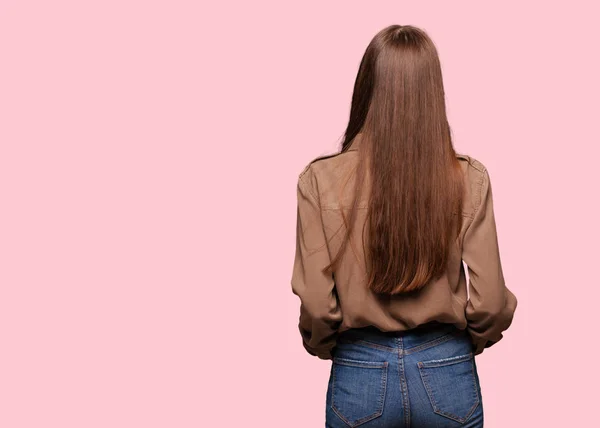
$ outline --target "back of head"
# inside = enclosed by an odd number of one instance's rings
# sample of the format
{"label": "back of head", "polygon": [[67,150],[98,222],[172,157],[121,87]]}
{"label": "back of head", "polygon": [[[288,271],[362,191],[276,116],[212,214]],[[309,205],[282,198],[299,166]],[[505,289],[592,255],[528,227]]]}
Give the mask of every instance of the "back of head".
{"label": "back of head", "polygon": [[[395,294],[415,291],[442,275],[447,267],[447,260],[461,227],[461,211],[464,182],[452,142],[446,113],[445,98],[440,61],[434,43],[423,30],[412,26],[392,25],[380,31],[369,44],[363,56],[355,83],[349,121],[342,146],[342,152],[346,151],[360,132],[361,136],[354,203],[347,223],[352,225],[364,183],[370,183],[365,256],[367,260],[368,287],[375,292],[383,294]],[[352,232],[348,228],[344,244],[330,266],[335,266]]]}

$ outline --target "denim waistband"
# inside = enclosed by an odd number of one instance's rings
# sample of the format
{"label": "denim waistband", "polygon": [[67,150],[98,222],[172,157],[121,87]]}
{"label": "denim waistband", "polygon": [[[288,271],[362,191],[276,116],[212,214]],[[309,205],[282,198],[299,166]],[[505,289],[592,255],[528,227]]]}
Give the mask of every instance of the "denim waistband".
{"label": "denim waistband", "polygon": [[458,328],[452,324],[432,322],[408,330],[388,331],[383,331],[373,326],[369,326],[349,329],[342,332],[338,335],[339,342],[350,341],[363,341],[389,348],[397,349],[399,347],[406,349],[417,347],[449,336],[457,336],[466,335],[465,331]]}

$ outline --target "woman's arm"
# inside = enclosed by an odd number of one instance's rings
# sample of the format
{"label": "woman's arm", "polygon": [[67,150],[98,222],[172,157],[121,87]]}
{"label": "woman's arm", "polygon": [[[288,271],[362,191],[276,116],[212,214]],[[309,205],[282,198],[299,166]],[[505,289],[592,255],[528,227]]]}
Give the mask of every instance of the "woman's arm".
{"label": "woman's arm", "polygon": [[480,200],[471,223],[466,230],[463,242],[463,252],[462,257],[468,267],[469,277],[469,300],[466,308],[467,328],[473,340],[475,347],[475,354],[479,354],[487,347],[491,346],[502,338],[502,332],[510,326],[517,304],[517,300],[514,294],[506,287],[502,269],[494,214],[491,181],[486,168],[482,172]]}
{"label": "woman's arm", "polygon": [[332,275],[324,273],[321,270],[331,262],[322,222],[316,180],[310,167],[304,170],[299,176],[297,187],[297,214],[296,247],[295,257],[291,282],[293,293],[299,297],[301,301],[299,323],[298,327],[301,334],[304,346],[307,352],[322,359],[331,359],[331,349],[336,345],[337,329],[342,319],[342,314],[335,290],[335,282]]}

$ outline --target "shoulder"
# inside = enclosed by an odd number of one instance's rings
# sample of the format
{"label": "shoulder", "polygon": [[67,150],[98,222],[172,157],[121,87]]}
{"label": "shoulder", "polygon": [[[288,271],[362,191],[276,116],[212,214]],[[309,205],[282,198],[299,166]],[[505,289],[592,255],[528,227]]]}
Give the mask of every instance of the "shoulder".
{"label": "shoulder", "polygon": [[317,180],[324,182],[333,180],[335,181],[339,176],[352,168],[353,162],[356,158],[356,151],[350,151],[346,152],[338,152],[317,157],[313,159],[304,166],[298,175],[298,180],[316,184]]}
{"label": "shoulder", "polygon": [[490,186],[490,179],[486,165],[480,160],[470,155],[462,153],[457,153],[456,156],[458,159],[464,174],[467,196],[463,209],[466,216],[472,217],[481,205]]}
{"label": "shoulder", "polygon": [[303,167],[298,176],[298,186],[303,187],[307,186],[312,187],[314,180],[315,176],[313,166],[313,162],[311,161]]}
{"label": "shoulder", "polygon": [[299,175],[300,177],[308,172],[317,172],[321,170],[334,167],[339,164],[348,161],[349,158],[353,156],[356,152],[352,151],[345,152],[335,152],[330,154],[322,155],[318,157],[314,158],[304,166]]}
{"label": "shoulder", "polygon": [[315,158],[303,166],[298,175],[298,185],[302,190],[310,192],[313,196],[319,200],[322,206],[326,207],[337,206],[339,202],[340,191],[344,191],[340,186],[350,189],[353,173],[358,159],[356,151],[348,151],[346,152],[339,152]]}
{"label": "shoulder", "polygon": [[466,178],[477,191],[486,185],[490,181],[488,170],[484,163],[475,157],[462,153],[457,153],[456,156],[458,158]]}
{"label": "shoulder", "polygon": [[456,157],[469,169],[475,170],[482,174],[486,174],[487,170],[486,166],[479,160],[472,156],[462,153],[456,153]]}

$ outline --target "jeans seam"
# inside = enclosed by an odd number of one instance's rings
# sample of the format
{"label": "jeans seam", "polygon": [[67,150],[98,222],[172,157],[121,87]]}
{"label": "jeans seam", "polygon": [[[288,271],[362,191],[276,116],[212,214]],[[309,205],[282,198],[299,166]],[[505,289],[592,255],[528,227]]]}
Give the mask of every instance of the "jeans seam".
{"label": "jeans seam", "polygon": [[376,361],[367,361],[357,360],[339,357],[334,357],[333,362],[337,364],[357,367],[362,368],[367,368],[380,369],[386,367],[388,364],[387,360],[382,362]]}
{"label": "jeans seam", "polygon": [[467,361],[475,357],[471,351],[470,353],[453,357],[441,359],[424,361],[421,361],[418,363],[419,367],[426,368],[444,367],[450,365],[456,364]]}
{"label": "jeans seam", "polygon": [[349,338],[345,338],[338,341],[341,343],[349,343],[360,344],[371,348],[388,351],[391,352],[395,352],[396,350],[395,348],[373,342],[371,342],[365,339]]}
{"label": "jeans seam", "polygon": [[403,353],[406,355],[425,350],[450,340],[456,336],[452,333],[448,333],[444,335],[432,340],[410,348],[406,349]]}
{"label": "jeans seam", "polygon": [[397,353],[398,357],[398,369],[400,381],[401,389],[402,400],[404,412],[404,416],[406,427],[410,426],[410,406],[405,372],[404,361],[403,337],[398,337],[397,339],[398,349]]}

